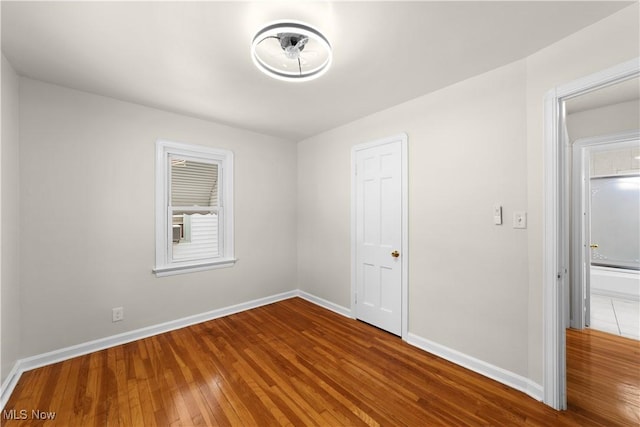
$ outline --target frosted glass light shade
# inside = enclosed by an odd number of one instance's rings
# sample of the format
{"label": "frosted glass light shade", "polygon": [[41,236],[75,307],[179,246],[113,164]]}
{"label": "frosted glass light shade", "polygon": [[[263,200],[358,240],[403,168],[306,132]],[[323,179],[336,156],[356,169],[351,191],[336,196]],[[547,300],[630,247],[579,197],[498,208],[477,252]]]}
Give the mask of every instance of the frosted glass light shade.
{"label": "frosted glass light shade", "polygon": [[269,24],[256,33],[253,39],[251,49],[252,60],[258,69],[273,78],[288,81],[308,81],[320,77],[328,70],[332,62],[332,53],[331,46],[327,38],[314,28],[306,24],[292,21],[283,21]]}

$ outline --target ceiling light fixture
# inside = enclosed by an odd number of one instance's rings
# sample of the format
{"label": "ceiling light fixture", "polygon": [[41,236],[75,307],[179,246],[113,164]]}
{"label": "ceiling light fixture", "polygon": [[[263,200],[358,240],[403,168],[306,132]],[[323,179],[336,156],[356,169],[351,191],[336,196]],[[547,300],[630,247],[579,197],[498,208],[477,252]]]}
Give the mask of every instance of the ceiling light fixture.
{"label": "ceiling light fixture", "polygon": [[332,61],[332,52],[330,43],[324,35],[310,25],[293,21],[280,21],[270,24],[261,29],[253,38],[251,49],[252,60],[258,68],[266,74],[274,78],[287,81],[308,81],[319,77],[329,69]]}

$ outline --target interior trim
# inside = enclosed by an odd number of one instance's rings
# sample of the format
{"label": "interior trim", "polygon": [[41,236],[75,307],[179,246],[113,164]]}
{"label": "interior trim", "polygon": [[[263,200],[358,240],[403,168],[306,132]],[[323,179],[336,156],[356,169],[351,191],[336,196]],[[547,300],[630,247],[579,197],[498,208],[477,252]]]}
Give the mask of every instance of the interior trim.
{"label": "interior trim", "polygon": [[[199,314],[91,341],[18,360],[10,372],[6,380],[0,388],[0,411],[3,410],[22,374],[27,371],[90,353],[185,327],[195,324],[237,313],[291,298],[299,297],[328,310],[349,318],[354,318],[352,310],[301,290],[293,290],[286,292]],[[408,333],[406,342],[422,350],[440,357],[527,394],[538,401],[542,401],[543,391],[542,386],[529,379],[471,356],[421,337],[412,333]]]}
{"label": "interior trim", "polygon": [[24,372],[20,365],[21,360],[17,360],[7,377],[0,387],[0,411],[4,409],[5,404],[6,404],[23,372]]}
{"label": "interior trim", "polygon": [[524,393],[538,401],[543,401],[543,390],[542,386],[527,378],[466,354],[421,337],[409,332],[407,342],[416,347],[484,376],[492,379]]}
{"label": "interior trim", "polygon": [[571,146],[567,143],[562,127],[564,107],[564,101],[572,98],[640,75],[640,58],[635,58],[623,63],[551,89],[546,95],[544,102],[544,150],[543,215],[542,219],[543,237],[543,274],[542,278],[543,302],[543,377],[544,403],[557,410],[563,410],[567,408],[566,385],[566,344],[564,318],[565,320],[564,292],[569,282],[570,263],[569,250],[570,241],[569,228],[569,168],[568,159]]}
{"label": "interior trim", "polygon": [[343,316],[350,318],[355,318],[355,317],[351,309],[347,308],[311,294],[301,290],[297,290],[297,296],[308,301],[328,310],[332,311]]}
{"label": "interior trim", "polygon": [[27,371],[101,350],[185,327],[248,310],[298,296],[299,294],[297,290],[286,292],[198,314],[106,337],[75,345],[18,360],[0,389],[0,410],[3,409],[18,381],[22,374]]}

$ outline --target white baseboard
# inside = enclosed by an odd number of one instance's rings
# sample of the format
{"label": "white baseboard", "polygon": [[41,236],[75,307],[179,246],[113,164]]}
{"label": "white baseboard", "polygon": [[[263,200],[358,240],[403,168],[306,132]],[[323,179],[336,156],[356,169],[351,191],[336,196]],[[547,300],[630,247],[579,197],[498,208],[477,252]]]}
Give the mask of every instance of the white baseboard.
{"label": "white baseboard", "polygon": [[23,372],[101,350],[163,333],[233,314],[298,296],[298,291],[289,291],[283,293],[211,311],[119,334],[91,341],[18,360],[0,389],[0,411],[3,409],[18,381]]}
{"label": "white baseboard", "polygon": [[[299,297],[324,308],[349,318],[353,318],[352,310],[301,290],[295,290],[211,311],[107,337],[18,360],[3,383],[0,388],[0,412],[4,408],[19,379],[24,372],[79,356],[185,327],[248,310],[273,303],[295,297]],[[543,389],[539,384],[521,376],[413,334],[409,332],[407,342],[412,345],[481,374],[527,394],[537,400],[542,401]]]}
{"label": "white baseboard", "polygon": [[527,378],[458,351],[413,334],[409,332],[407,340],[409,344],[461,366],[520,391],[539,401],[543,401],[543,390],[542,386]]}
{"label": "white baseboard", "polygon": [[308,293],[304,291],[299,290],[295,292],[297,292],[297,296],[324,308],[346,317],[353,318],[352,311],[347,308],[324,299]]}
{"label": "white baseboard", "polygon": [[0,411],[3,410],[5,405],[12,393],[23,371],[20,368],[20,359],[14,365],[5,380],[0,387]]}
{"label": "white baseboard", "polygon": [[[542,386],[527,378],[488,363],[442,345],[423,338],[408,332],[407,341],[408,343],[423,350],[436,355],[473,371],[487,377],[520,391],[539,401],[543,400],[543,390]],[[324,308],[335,312],[346,317],[353,318],[352,310],[303,291],[297,290],[298,296],[315,304]]]}

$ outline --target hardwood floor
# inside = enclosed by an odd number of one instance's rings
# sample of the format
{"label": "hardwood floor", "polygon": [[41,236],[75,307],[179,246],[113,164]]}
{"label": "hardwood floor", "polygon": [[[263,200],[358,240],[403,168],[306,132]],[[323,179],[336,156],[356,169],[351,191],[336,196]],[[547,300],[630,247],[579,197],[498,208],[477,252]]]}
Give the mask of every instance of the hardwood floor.
{"label": "hardwood floor", "polygon": [[575,412],[604,425],[627,425],[640,426],[640,341],[618,336],[595,330],[587,329],[581,331],[569,329],[567,333],[567,393],[569,410]]}
{"label": "hardwood floor", "polygon": [[[119,346],[24,373],[3,412],[4,426],[30,425],[91,426],[218,425],[222,426],[313,425],[339,426],[513,425],[567,426],[572,425],[638,425],[640,414],[638,395],[640,384],[638,343],[624,338],[612,338],[593,332],[582,335],[574,330],[568,334],[570,405],[569,411],[557,412],[519,392],[406,344],[398,338],[363,323],[343,317],[298,298],[274,304]],[[55,412],[55,419],[46,422],[32,417],[34,411]],[[26,420],[8,420],[12,414],[17,418],[26,413]]]}

